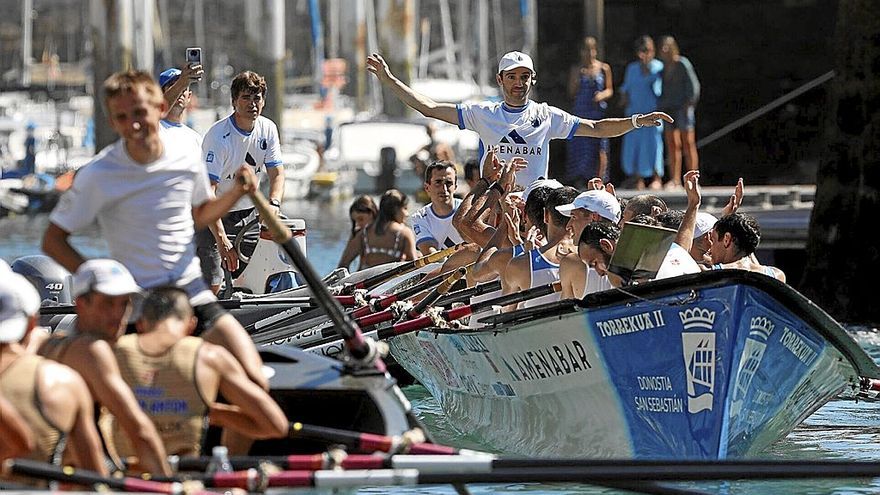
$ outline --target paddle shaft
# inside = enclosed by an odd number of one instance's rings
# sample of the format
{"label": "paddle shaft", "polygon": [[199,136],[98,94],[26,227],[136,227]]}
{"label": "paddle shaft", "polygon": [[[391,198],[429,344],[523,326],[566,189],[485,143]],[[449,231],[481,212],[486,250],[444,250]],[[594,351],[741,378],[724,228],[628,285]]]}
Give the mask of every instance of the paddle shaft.
{"label": "paddle shaft", "polygon": [[358,289],[370,289],[392,278],[441,260],[462,248],[467,243],[463,243],[438,251],[411,261],[387,271],[373,276],[344,288],[342,293],[346,294]]}
{"label": "paddle shaft", "polygon": [[92,471],[76,469],[69,466],[57,466],[38,461],[23,459],[12,460],[10,469],[12,473],[39,479],[57,481],[87,486],[104,485],[113,489],[134,492],[162,493],[172,495],[178,495],[183,493],[183,487],[180,483],[158,482],[129,477],[117,478],[107,477]]}
{"label": "paddle shaft", "polygon": [[[272,210],[259,190],[256,188],[248,194],[276,241],[291,258],[297,268],[305,279],[311,290],[314,297],[325,310],[338,329],[344,340],[350,354],[356,359],[360,360],[366,358],[370,353],[370,348],[357,327],[330,293],[320,277],[308,261],[291,234],[290,230],[283,225]],[[383,362],[376,356],[373,364],[382,371],[386,370]]]}
{"label": "paddle shaft", "polygon": [[393,452],[402,446],[408,453],[419,454],[452,455],[460,453],[458,449],[444,445],[424,443],[412,443],[408,445],[403,444],[404,440],[400,437],[394,437],[370,433],[365,433],[328,427],[291,422],[288,436],[293,439],[302,438],[342,444],[351,449],[366,453],[381,452]]}
{"label": "paddle shaft", "polygon": [[[484,301],[447,310],[441,313],[442,318],[448,322],[478,313],[492,306],[504,306],[543,296],[560,290],[561,286],[558,282],[533,288],[513,294],[504,295]],[[418,317],[414,308],[406,314],[410,319],[395,324],[391,326],[367,332],[366,335],[377,340],[381,340],[430,327],[435,324],[435,320],[428,316]],[[311,352],[329,356],[338,355],[340,340],[332,327],[327,327],[301,341],[297,341],[296,345]],[[390,309],[381,312],[372,314],[357,320],[359,327],[366,329],[391,320],[395,317]],[[324,352],[325,348],[333,349],[331,353]]]}

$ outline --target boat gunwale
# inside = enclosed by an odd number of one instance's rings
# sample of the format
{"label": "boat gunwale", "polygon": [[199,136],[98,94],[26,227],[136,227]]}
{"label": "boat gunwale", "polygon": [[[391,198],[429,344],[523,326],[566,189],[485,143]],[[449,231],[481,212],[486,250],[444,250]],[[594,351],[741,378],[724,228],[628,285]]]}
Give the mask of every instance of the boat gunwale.
{"label": "boat gunwale", "polygon": [[[582,299],[573,299],[553,302],[504,314],[488,316],[477,320],[487,326],[479,328],[467,329],[432,327],[420,330],[441,334],[481,334],[505,332],[515,330],[516,325],[556,317],[586,309],[592,310],[625,303],[666,296],[689,290],[709,289],[734,284],[749,286],[764,292],[778,301],[787,309],[805,322],[846,357],[860,377],[880,379],[880,368],[849,335],[843,326],[820,307],[787,284],[776,279],[759,273],[734,269],[708,271],[655,281],[628,287],[624,289],[619,288],[588,294]],[[690,297],[681,301],[686,304]]]}

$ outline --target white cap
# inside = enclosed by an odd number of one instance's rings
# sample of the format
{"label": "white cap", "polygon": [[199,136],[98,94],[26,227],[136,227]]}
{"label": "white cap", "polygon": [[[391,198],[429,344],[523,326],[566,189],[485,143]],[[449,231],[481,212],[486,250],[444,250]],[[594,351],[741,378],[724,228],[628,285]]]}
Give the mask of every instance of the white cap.
{"label": "white cap", "polygon": [[557,189],[563,187],[561,183],[554,179],[538,178],[527,186],[523,192],[523,201],[527,201],[529,194],[534,190],[540,187],[548,187],[552,189]]}
{"label": "white cap", "polygon": [[604,190],[589,190],[578,195],[572,203],[565,205],[556,206],[557,211],[566,216],[570,216],[573,209],[585,209],[615,223],[619,222],[621,214],[620,202],[615,196]]}
{"label": "white cap", "polygon": [[714,226],[718,219],[712,214],[705,212],[697,212],[696,221],[694,232],[694,240],[708,233]]}
{"label": "white cap", "polygon": [[73,297],[77,297],[83,294],[94,291],[111,296],[125,295],[139,293],[140,289],[130,273],[120,262],[110,259],[91,259],[82,264],[73,276]]}
{"label": "white cap", "polygon": [[530,56],[518,51],[513,51],[505,54],[501,59],[499,63],[498,70],[499,74],[505,71],[521,67],[524,67],[528,69],[533,73],[535,72],[532,60]]}
{"label": "white cap", "polygon": [[27,329],[28,318],[39,312],[41,302],[40,297],[33,285],[24,277],[14,272],[4,274],[0,282],[0,343],[10,343],[19,342],[23,337]]}

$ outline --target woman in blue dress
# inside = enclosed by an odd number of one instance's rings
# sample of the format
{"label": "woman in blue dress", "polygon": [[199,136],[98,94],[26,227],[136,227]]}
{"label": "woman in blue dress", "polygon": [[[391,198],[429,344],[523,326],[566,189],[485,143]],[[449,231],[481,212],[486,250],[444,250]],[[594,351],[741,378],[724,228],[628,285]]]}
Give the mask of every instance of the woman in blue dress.
{"label": "woman in blue dress", "polygon": [[[568,87],[569,96],[574,99],[572,115],[593,120],[604,119],[608,101],[613,95],[613,86],[611,66],[597,59],[597,42],[595,37],[585,37],[581,50],[581,65],[572,67]],[[575,137],[568,142],[567,167],[567,181],[582,190],[587,181],[595,177],[608,181],[608,155],[609,143],[607,138]]]}
{"label": "woman in blue dress", "polygon": [[[622,99],[626,114],[644,114],[656,111],[658,100],[662,87],[662,62],[654,58],[655,48],[652,38],[648,36],[642,36],[635,43],[637,60],[627,64],[624,82],[621,87]],[[622,170],[627,177],[625,184],[630,184],[637,189],[644,189],[646,180],[651,179],[649,187],[653,189],[661,189],[664,169],[662,133],[662,126],[638,128],[624,135],[621,163]]]}

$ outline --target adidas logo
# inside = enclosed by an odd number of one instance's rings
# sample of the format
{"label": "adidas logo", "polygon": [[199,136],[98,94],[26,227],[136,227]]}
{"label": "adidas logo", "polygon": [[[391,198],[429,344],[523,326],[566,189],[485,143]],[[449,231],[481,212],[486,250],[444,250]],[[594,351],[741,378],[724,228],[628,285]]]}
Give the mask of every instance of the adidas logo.
{"label": "adidas logo", "polygon": [[703,328],[711,330],[714,323],[716,312],[707,309],[697,308],[685,310],[679,313],[680,318],[685,329],[697,327]]}

